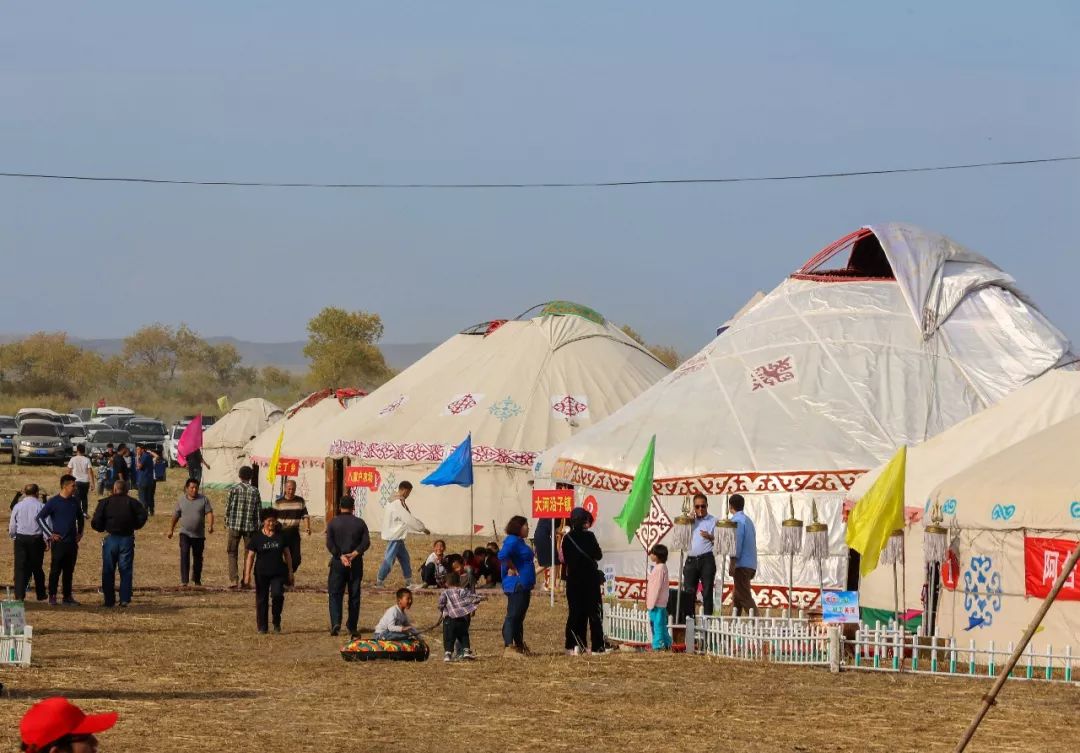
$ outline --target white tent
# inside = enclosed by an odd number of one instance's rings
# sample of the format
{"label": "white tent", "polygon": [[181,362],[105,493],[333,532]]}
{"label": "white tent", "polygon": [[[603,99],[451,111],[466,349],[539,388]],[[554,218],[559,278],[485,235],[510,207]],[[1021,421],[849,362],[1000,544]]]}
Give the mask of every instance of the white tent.
{"label": "white tent", "polygon": [[239,468],[248,461],[244,448],[249,442],[269,426],[283,418],[283,410],[263,398],[252,398],[237,403],[220,419],[203,432],[203,455],[210,468],[204,471],[203,484],[205,488],[224,488],[236,482]]}
{"label": "white tent", "polygon": [[[1055,369],[1005,397],[998,403],[974,415],[926,441],[908,449],[907,455],[905,493],[905,519],[906,585],[900,596],[907,596],[903,611],[922,610],[922,587],[926,580],[922,546],[922,537],[932,489],[952,475],[1064,420],[1080,414],[1080,371]],[[860,605],[869,612],[868,621],[890,619],[895,607],[892,568],[880,567],[860,581]],[[847,492],[849,507],[863,496],[884,469],[884,463],[859,478]],[[955,503],[946,504],[946,513],[952,513]]]}
{"label": "white tent", "polygon": [[530,511],[530,469],[539,452],[606,417],[668,373],[667,367],[594,310],[562,301],[546,304],[535,316],[483,324],[456,335],[326,425],[326,432],[336,438],[328,447],[330,456],[347,459],[349,465],[377,468],[381,480],[377,492],[358,488],[356,496],[365,518],[377,529],[381,525],[382,509],[400,482],[406,479],[415,485],[411,509],[434,531],[453,535],[470,532],[470,490],[458,487],[421,487],[419,482],[471,432],[474,464],[475,523],[490,532],[493,524],[500,529],[511,515]]}
{"label": "white tent", "polygon": [[[1080,414],[1062,421],[972,465],[937,485],[930,495],[933,502],[953,509],[943,520],[956,542],[959,570],[955,588],[943,591],[938,606],[937,634],[954,637],[963,645],[976,638],[981,646],[992,640],[999,648],[1018,640],[1080,539],[1080,476],[1075,459],[1080,442]],[[1036,635],[1035,644],[1041,652],[1045,646],[1080,648],[1080,566],[1076,568],[1043,622],[1043,630]]]}
{"label": "white tent", "polygon": [[266,467],[283,428],[281,457],[298,459],[300,470],[297,480],[297,494],[312,500],[311,514],[322,515],[325,484],[324,460],[326,449],[330,441],[325,429],[330,420],[343,413],[349,404],[362,397],[363,393],[352,390],[323,390],[309,395],[286,410],[284,422],[269,426],[244,448],[250,462],[260,467],[258,482],[263,499],[270,499],[278,493],[278,488],[271,490],[266,477]]}
{"label": "white tent", "polygon": [[[915,444],[972,415],[1062,361],[1070,343],[1016,287],[1013,278],[982,257],[941,235],[898,223],[866,227],[826,247],[676,371],[612,416],[542,455],[536,483],[570,482],[599,507],[597,531],[621,596],[639,594],[646,563],[641,542],[629,544],[613,522],[651,435],[656,435],[655,500],[645,539],[650,544],[667,533],[687,494],[744,495],[758,531],[759,566],[754,586],[759,605],[782,605],[788,602],[786,558],[780,555],[780,521],[787,516],[790,497],[798,517],[809,522],[813,500],[830,528],[830,554],[823,572],[826,587],[845,584],[847,556],[841,515],[845,492],[862,473],[889,458],[899,444]],[[817,600],[818,567],[797,557],[793,602],[804,607]],[[713,512],[724,510],[723,498],[713,500]]]}

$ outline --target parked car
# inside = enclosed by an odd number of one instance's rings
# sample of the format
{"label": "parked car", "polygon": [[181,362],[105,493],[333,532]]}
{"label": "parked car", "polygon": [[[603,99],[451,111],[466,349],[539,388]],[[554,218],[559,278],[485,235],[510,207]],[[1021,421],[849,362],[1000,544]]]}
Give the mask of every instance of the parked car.
{"label": "parked car", "polygon": [[70,443],[63,433],[61,426],[49,421],[28,419],[21,422],[13,439],[12,463],[17,464],[32,462],[50,462],[64,464],[70,459],[72,453]]}
{"label": "parked car", "polygon": [[85,443],[87,436],[83,424],[78,423],[66,424],[61,427],[61,431],[67,438],[73,448],[80,443]]}
{"label": "parked car", "polygon": [[93,458],[101,457],[110,442],[115,448],[122,443],[132,446],[132,437],[126,430],[120,430],[109,427],[109,428],[97,430],[91,433],[86,444],[87,455]]}
{"label": "parked car", "polygon": [[105,423],[114,428],[119,429],[125,428],[126,424],[134,418],[134,415],[120,414],[111,414],[103,416],[99,415],[97,418],[98,421]]}
{"label": "parked car", "polygon": [[114,430],[114,428],[103,422],[95,421],[89,421],[82,424],[83,429],[88,439],[97,431],[102,430]]}
{"label": "parked car", "polygon": [[132,441],[136,444],[141,444],[148,449],[162,453],[168,433],[163,423],[160,420],[136,417],[128,421],[123,428],[131,435]]}
{"label": "parked car", "polygon": [[14,417],[10,416],[0,416],[0,452],[12,453],[13,438],[16,434],[18,425]]}
{"label": "parked car", "polygon": [[18,424],[28,420],[34,420],[51,422],[60,425],[64,425],[59,414],[49,409],[41,408],[23,408],[16,412],[15,419]]}

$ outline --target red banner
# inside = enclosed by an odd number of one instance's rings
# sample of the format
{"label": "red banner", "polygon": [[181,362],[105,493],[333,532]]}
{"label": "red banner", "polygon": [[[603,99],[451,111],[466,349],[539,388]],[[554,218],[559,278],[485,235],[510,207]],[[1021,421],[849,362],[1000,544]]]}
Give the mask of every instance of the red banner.
{"label": "red banner", "polygon": [[584,509],[592,516],[595,522],[598,518],[599,513],[597,499],[592,495],[588,495],[584,501],[583,504]]}
{"label": "red banner", "polygon": [[[1025,537],[1025,567],[1026,595],[1036,597],[1043,597],[1047,596],[1071,553],[1078,546],[1078,542],[1073,540],[1031,537]],[[1057,599],[1080,601],[1080,564],[1069,575]]]}
{"label": "red banner", "polygon": [[574,506],[574,491],[570,489],[560,489],[556,490],[532,490],[532,518],[549,518],[553,519],[568,518]]}
{"label": "red banner", "polygon": [[276,475],[279,477],[296,477],[299,473],[299,460],[295,458],[280,457],[277,462]]}
{"label": "red banner", "polygon": [[373,467],[363,466],[351,466],[346,468],[345,473],[345,486],[351,488],[359,487],[368,489],[374,492],[380,488],[381,484],[381,475],[377,469]]}

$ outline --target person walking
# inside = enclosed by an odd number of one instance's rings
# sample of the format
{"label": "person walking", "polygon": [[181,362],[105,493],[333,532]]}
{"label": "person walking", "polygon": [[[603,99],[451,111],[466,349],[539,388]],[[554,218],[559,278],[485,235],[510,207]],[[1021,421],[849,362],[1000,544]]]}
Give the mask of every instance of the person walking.
{"label": "person walking", "polygon": [[148,515],[154,515],[156,483],[154,477],[154,465],[152,457],[143,444],[138,444],[136,448],[134,471],[138,493],[138,498],[147,510]]}
{"label": "person walking", "polygon": [[213,510],[209,499],[199,493],[199,481],[190,477],[185,484],[184,492],[177,501],[167,538],[172,538],[179,522],[181,531],[179,536],[180,556],[180,580],[183,587],[188,586],[189,580],[199,588],[201,584],[205,538],[207,534],[212,534],[214,529],[214,519]]}
{"label": "person walking", "polygon": [[13,541],[14,567],[14,582],[15,600],[24,601],[31,576],[34,581],[37,601],[44,601],[47,597],[46,581],[43,566],[45,547],[44,531],[38,519],[39,514],[44,505],[39,496],[39,487],[35,484],[29,484],[23,488],[23,496],[12,508],[9,524],[9,534]]}
{"label": "person walking", "polygon": [[592,516],[586,509],[578,507],[571,512],[569,529],[562,541],[562,557],[566,570],[566,593],[568,612],[565,630],[565,648],[569,654],[578,655],[584,653],[588,644],[586,630],[592,635],[591,652],[595,654],[604,653],[605,649],[602,621],[601,583],[604,577],[597,564],[602,557],[601,548],[594,534],[589,530],[593,522]]}
{"label": "person walking", "polygon": [[73,576],[78,557],[79,545],[83,535],[85,520],[80,503],[76,495],[75,477],[65,473],[60,479],[60,493],[47,501],[38,513],[37,519],[47,537],[51,555],[49,578],[49,605],[56,605],[58,585],[62,582],[62,604],[76,607],[79,603],[73,598],[72,587]]}
{"label": "person walking", "polygon": [[756,530],[753,523],[744,513],[745,501],[742,495],[734,494],[729,499],[728,505],[732,520],[736,525],[736,546],[735,555],[730,558],[729,573],[734,582],[733,605],[736,615],[751,614],[756,607],[751,587],[751,583],[756,572],[757,560]]}
{"label": "person walking", "polygon": [[716,518],[708,512],[708,499],[704,494],[698,493],[693,498],[694,520],[692,524],[690,549],[684,567],[684,576],[685,590],[692,594],[696,594],[698,585],[702,585],[703,615],[712,615],[714,606],[714,593],[716,574],[716,563],[714,549]]}
{"label": "person walking", "polygon": [[283,495],[274,501],[273,506],[282,529],[282,534],[286,544],[290,549],[293,571],[298,570],[301,562],[301,543],[300,528],[302,523],[305,527],[307,536],[311,536],[311,524],[310,519],[304,498],[296,494],[296,480],[290,479],[285,482]]}
{"label": "person walking", "polygon": [[49,697],[31,706],[22,718],[19,727],[22,751],[30,753],[96,753],[99,749],[96,735],[113,727],[118,719],[116,712],[88,715],[64,697]]}
{"label": "person walking", "polygon": [[[252,536],[258,531],[261,500],[258,488],[251,483],[254,474],[250,466],[242,466],[238,471],[239,482],[230,487],[226,505],[225,517],[227,533],[228,574],[231,588],[237,589],[241,587],[238,558],[240,545],[242,541],[246,550]],[[191,477],[197,481],[196,476]]]}
{"label": "person walking", "polygon": [[130,451],[125,443],[120,443],[113,454],[110,463],[111,472],[109,489],[116,480],[123,480],[130,485],[133,480],[128,459]]}
{"label": "person walking", "polygon": [[530,604],[532,591],[535,586],[536,576],[533,551],[526,542],[529,530],[528,519],[517,514],[509,520],[505,529],[507,535],[498,553],[503,590],[507,598],[507,610],[502,629],[504,645],[504,657],[518,658],[531,654],[524,640],[524,622]]}
{"label": "person walking", "polygon": [[88,515],[88,503],[89,491],[95,482],[95,476],[91,461],[86,455],[86,449],[84,444],[80,443],[75,447],[75,453],[69,461],[67,466],[70,474],[74,476],[76,483],[77,494],[80,500],[84,517]]}
{"label": "person walking", "polygon": [[351,637],[357,637],[359,614],[361,603],[361,585],[363,574],[363,555],[370,547],[370,534],[367,524],[354,514],[355,502],[351,496],[343,496],[339,503],[340,512],[326,526],[326,547],[330,554],[328,581],[330,634],[336,637],[340,632],[342,621],[342,607],[346,591],[348,595],[348,613],[346,627]]}
{"label": "person walking", "polygon": [[398,486],[398,490],[385,509],[383,526],[381,535],[383,539],[388,542],[384,558],[376,576],[376,587],[382,588],[395,560],[399,561],[408,588],[422,588],[422,584],[412,584],[412,571],[410,558],[404,542],[409,531],[427,535],[431,533],[422,521],[413,516],[406,503],[413,489],[412,483],[403,480]]}
{"label": "person walking", "polygon": [[120,576],[119,603],[121,607],[129,606],[133,595],[133,568],[135,549],[135,531],[142,528],[147,521],[148,513],[144,505],[127,494],[127,485],[121,479],[113,483],[112,495],[99,501],[91,522],[91,528],[106,535],[102,543],[102,590],[105,607],[113,607],[116,602],[116,570]]}
{"label": "person walking", "polygon": [[194,450],[184,457],[189,475],[189,477],[194,478],[199,481],[201,486],[201,481],[204,468],[209,470],[210,466],[205,460],[200,448]]}
{"label": "person walking", "polygon": [[243,583],[247,586],[251,585],[253,572],[255,579],[257,629],[260,634],[268,633],[268,616],[272,616],[274,633],[281,632],[281,621],[285,596],[284,587],[286,583],[291,586],[294,582],[291,563],[291,554],[280,533],[280,528],[274,509],[267,509],[261,528],[248,539]]}

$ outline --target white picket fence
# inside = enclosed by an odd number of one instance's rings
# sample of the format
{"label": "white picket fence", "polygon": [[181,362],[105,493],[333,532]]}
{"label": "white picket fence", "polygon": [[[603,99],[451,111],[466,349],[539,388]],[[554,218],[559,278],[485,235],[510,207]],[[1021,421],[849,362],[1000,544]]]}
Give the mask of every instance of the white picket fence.
{"label": "white picket fence", "polygon": [[[907,633],[896,623],[858,626],[853,638],[843,638],[840,626],[832,626],[801,616],[791,618],[767,616],[739,617],[698,616],[681,625],[669,621],[669,628],[685,628],[687,652],[728,659],[828,667],[835,671],[858,670],[922,674],[963,678],[993,678],[1013,653],[1014,644],[998,648],[993,642],[980,646],[973,640],[962,646],[955,638],[927,637]],[[1056,652],[1051,646],[1039,647],[1030,644],[1011,675],[1017,679],[1072,683],[1079,677],[1078,661],[1069,645]],[[648,645],[652,639],[647,610],[615,604],[604,604],[604,629],[609,640],[635,645]]]}
{"label": "white picket fence", "polygon": [[6,665],[29,666],[31,662],[32,640],[32,626],[24,626],[22,634],[10,634],[6,632],[0,632],[0,665]]}

